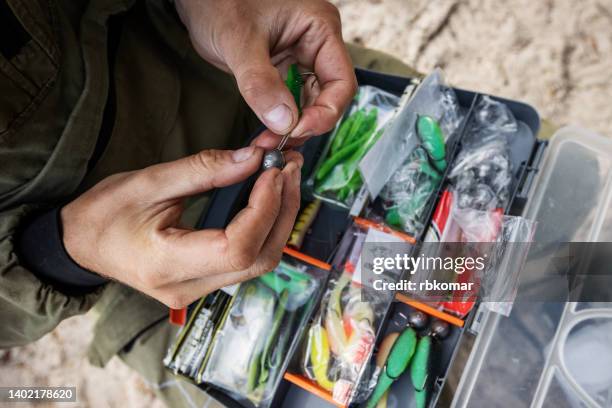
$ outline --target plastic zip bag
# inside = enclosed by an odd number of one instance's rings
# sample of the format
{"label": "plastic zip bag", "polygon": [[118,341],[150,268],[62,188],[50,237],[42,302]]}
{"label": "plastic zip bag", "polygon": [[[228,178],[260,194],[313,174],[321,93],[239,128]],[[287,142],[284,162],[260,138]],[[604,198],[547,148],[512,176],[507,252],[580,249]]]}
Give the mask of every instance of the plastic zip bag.
{"label": "plastic zip bag", "polygon": [[[520,273],[525,263],[534,234],[536,226],[535,222],[522,217],[503,215],[498,211],[483,211],[467,208],[461,208],[456,204],[451,211],[450,218],[442,238],[442,242],[466,243],[473,250],[477,251],[480,245],[480,256],[486,258],[485,268],[472,274],[468,273],[462,274],[459,279],[473,281],[478,283],[480,297],[483,303],[489,310],[506,316],[510,314],[513,301],[517,292]],[[453,293],[455,300],[460,300],[461,294]],[[474,292],[468,301],[474,301]]]}
{"label": "plastic zip bag", "polygon": [[517,122],[506,105],[487,96],[483,96],[476,106],[474,113],[474,119],[467,134],[462,142],[462,148],[450,172],[449,177],[457,205],[462,208],[470,208],[482,210],[493,210],[497,208],[504,208],[510,199],[510,187],[513,179],[508,140],[517,130],[518,126]]}
{"label": "plastic zip bag", "polygon": [[241,284],[236,293],[213,340],[209,356],[201,380],[225,391],[238,401],[245,400],[257,407],[266,407],[270,405],[293,351],[296,347],[321,291],[326,272],[296,261],[290,262],[283,260],[275,270],[258,278]]}
{"label": "plastic zip bag", "polygon": [[[360,167],[365,177],[366,183],[371,194],[377,194],[381,202],[369,216],[373,218],[383,218],[386,224],[415,236],[420,235],[425,226],[427,211],[442,180],[446,167],[446,141],[459,126],[465,116],[459,107],[454,91],[443,84],[441,71],[437,70],[425,79],[414,95],[400,110],[394,118],[383,138],[368,154]],[[405,156],[400,156],[396,152],[404,152]],[[369,166],[379,166],[375,170]],[[381,180],[385,181],[381,190]]]}
{"label": "plastic zip bag", "polygon": [[358,167],[362,158],[381,136],[385,125],[390,118],[399,101],[398,97],[372,86],[365,86],[359,88],[357,96],[342,120],[338,124],[324,150],[321,159],[307,183],[314,191],[315,196],[347,208],[351,206],[363,183]]}
{"label": "plastic zip bag", "polygon": [[[374,371],[369,367],[377,335],[393,296],[392,292],[377,291],[361,280],[363,276],[357,272],[361,261],[363,246],[371,229],[353,225],[344,236],[340,244],[340,249],[333,263],[334,269],[340,272],[329,281],[321,302],[321,306],[308,331],[297,366],[294,368],[327,392],[335,402],[344,405],[362,402],[367,396],[367,389],[362,389],[363,384],[369,384],[368,377]],[[398,277],[384,277],[393,280]]]}
{"label": "plastic zip bag", "polygon": [[453,90],[445,85],[441,69],[436,69],[424,79],[413,94],[406,93],[402,98],[399,108],[394,115],[381,138],[364,157],[359,166],[366,186],[371,198],[377,198],[384,187],[416,148],[421,144],[416,133],[416,126],[419,115],[431,118],[438,123],[446,140],[457,130],[465,115],[459,106],[456,96]]}
{"label": "plastic zip bag", "polygon": [[178,332],[176,341],[169,349],[164,361],[165,366],[175,374],[184,376],[195,382],[202,372],[212,339],[216,329],[230,300],[230,296],[221,291],[215,291],[199,301],[186,325]]}

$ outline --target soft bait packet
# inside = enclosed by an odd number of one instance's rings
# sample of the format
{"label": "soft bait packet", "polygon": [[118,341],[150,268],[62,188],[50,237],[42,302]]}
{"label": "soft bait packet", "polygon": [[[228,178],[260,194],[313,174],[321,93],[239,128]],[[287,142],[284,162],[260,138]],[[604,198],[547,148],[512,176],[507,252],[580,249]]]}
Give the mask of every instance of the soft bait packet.
{"label": "soft bait packet", "polygon": [[420,249],[430,256],[442,259],[464,260],[469,258],[477,262],[463,263],[461,270],[429,269],[419,269],[410,279],[417,284],[421,281],[433,281],[465,284],[469,289],[452,290],[447,293],[425,292],[416,294],[425,300],[438,302],[445,310],[463,317],[471,310],[478,299],[490,310],[503,315],[509,315],[518,287],[520,274],[528,253],[536,226],[535,222],[522,217],[506,215],[501,210],[489,211],[460,207],[451,194],[445,194],[445,200],[451,200],[450,209],[441,237],[441,242],[425,242]]}
{"label": "soft bait packet", "polygon": [[313,190],[315,196],[346,208],[350,208],[363,185],[362,178],[358,169],[360,161],[368,151],[382,135],[384,127],[391,117],[399,101],[398,97],[372,86],[366,85],[360,87],[356,96],[343,118],[337,125],[323,151],[320,159],[306,185]]}
{"label": "soft bait packet", "polygon": [[466,115],[459,106],[454,90],[445,85],[442,70],[436,69],[421,82],[414,92],[406,92],[399,103],[399,107],[390,120],[381,138],[368,152],[364,157],[359,166],[368,191],[371,198],[376,198],[387,184],[391,178],[405,162],[410,155],[421,143],[416,134],[417,119],[421,116],[426,116],[437,122],[446,141],[458,128]]}
{"label": "soft bait packet", "polygon": [[229,295],[222,291],[216,291],[200,299],[192,312],[189,321],[177,334],[177,339],[169,349],[163,362],[165,366],[175,374],[186,377],[194,382],[199,383],[212,339],[230,299]]}
{"label": "soft bait packet", "polygon": [[[387,310],[393,299],[394,292],[375,290],[360,272],[364,244],[369,243],[371,239],[380,240],[383,232],[378,230],[373,235],[370,227],[354,224],[343,237],[333,263],[336,273],[328,282],[320,307],[308,330],[299,359],[293,368],[328,393],[333,401],[344,406],[361,402],[363,394],[360,390],[360,384],[364,383],[374,370],[369,366],[376,339]],[[380,278],[395,282],[400,276],[385,276]],[[388,236],[389,241],[397,242],[393,237]]]}
{"label": "soft bait packet", "polygon": [[392,119],[381,139],[368,153],[360,165],[370,196],[377,199],[368,211],[368,217],[384,222],[391,227],[405,232],[415,237],[420,236],[424,229],[427,216],[435,198],[435,194],[443,180],[447,164],[447,152],[446,142],[459,127],[465,115],[459,106],[455,92],[444,84],[441,71],[436,70],[421,83],[413,95],[404,97],[400,108]]}
{"label": "soft bait packet", "polygon": [[288,363],[323,288],[327,271],[286,256],[274,271],[240,285],[228,308],[214,337],[204,371],[201,380],[224,391],[237,400],[244,402],[246,406],[265,407],[269,406]]}

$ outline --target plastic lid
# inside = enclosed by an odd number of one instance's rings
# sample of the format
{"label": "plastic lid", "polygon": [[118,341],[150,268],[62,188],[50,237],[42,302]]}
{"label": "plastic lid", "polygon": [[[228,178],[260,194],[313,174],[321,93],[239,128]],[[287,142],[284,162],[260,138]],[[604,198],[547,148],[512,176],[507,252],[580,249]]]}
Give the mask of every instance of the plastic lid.
{"label": "plastic lid", "polygon": [[[612,303],[516,303],[509,318],[491,313],[485,315],[473,348],[465,367],[453,401],[455,407],[480,406],[561,407],[612,406]],[[538,222],[534,245],[549,245],[558,242],[589,242],[612,241],[612,141],[586,130],[574,127],[566,127],[558,131],[551,140],[537,180],[523,216]]]}

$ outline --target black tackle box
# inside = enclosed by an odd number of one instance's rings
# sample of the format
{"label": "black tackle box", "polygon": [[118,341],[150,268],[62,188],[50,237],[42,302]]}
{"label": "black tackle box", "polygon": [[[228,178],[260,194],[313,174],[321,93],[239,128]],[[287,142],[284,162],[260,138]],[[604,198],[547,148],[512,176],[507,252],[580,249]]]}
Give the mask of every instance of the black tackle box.
{"label": "black tackle box", "polygon": [[[597,319],[612,318],[612,306],[561,304],[551,306],[535,304],[516,306],[508,318],[476,307],[461,324],[451,324],[451,333],[444,341],[434,344],[431,372],[433,378],[428,406],[490,407],[495,406],[530,406],[534,403],[542,404],[551,392],[557,400],[585,401],[585,406],[596,406],[601,396],[589,394],[564,366],[562,348],[569,335],[564,338],[559,337],[559,331],[580,320],[581,313],[592,313]],[[535,240],[548,241],[566,240],[599,241],[612,239],[611,197],[612,193],[612,141],[582,129],[570,127],[561,129],[549,140],[539,140],[540,118],[536,109],[524,103],[492,96],[508,106],[519,123],[519,130],[509,142],[513,173],[510,203],[505,210],[506,214],[524,216],[539,222]],[[319,260],[331,261],[344,232],[351,223],[350,211],[324,202],[300,251]],[[222,228],[245,205],[253,180],[217,190],[212,197],[207,210],[200,219],[198,228]],[[316,391],[284,379],[278,389],[271,406],[284,407],[331,407],[337,404],[316,395]],[[474,107],[483,94],[455,88],[459,104],[467,112],[460,127],[447,142],[448,173],[453,160],[461,149],[462,140],[469,127]],[[371,85],[401,97],[407,86],[417,84],[418,80],[356,69],[359,85]],[[305,160],[302,179],[306,180],[319,158],[329,135],[310,138],[301,150]],[[411,387],[408,375],[403,375],[392,387],[387,407],[414,407],[410,394]],[[415,306],[409,302],[394,301],[389,308],[382,330],[378,334],[377,343],[397,322],[397,316],[407,314]],[[207,385],[200,386],[224,405],[237,408],[245,406],[222,391]],[[534,316],[541,317],[545,321],[533,324]],[[435,202],[429,208],[430,219],[435,207]],[[438,191],[439,197],[445,186],[444,180]],[[303,192],[303,198],[308,199],[308,192]],[[522,368],[516,369],[517,360]]]}

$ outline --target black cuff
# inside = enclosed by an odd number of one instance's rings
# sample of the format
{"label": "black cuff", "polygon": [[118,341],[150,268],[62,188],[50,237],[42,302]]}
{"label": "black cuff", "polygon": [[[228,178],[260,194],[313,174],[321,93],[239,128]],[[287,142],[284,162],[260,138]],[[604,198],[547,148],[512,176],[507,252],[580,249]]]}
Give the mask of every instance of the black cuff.
{"label": "black cuff", "polygon": [[59,290],[67,294],[74,295],[87,294],[108,281],[106,279],[83,268],[73,261],[63,245],[61,220],[60,215],[60,208],[56,208],[37,215],[25,221],[21,228],[17,238],[16,247],[21,263],[35,274],[42,281],[51,284]]}

